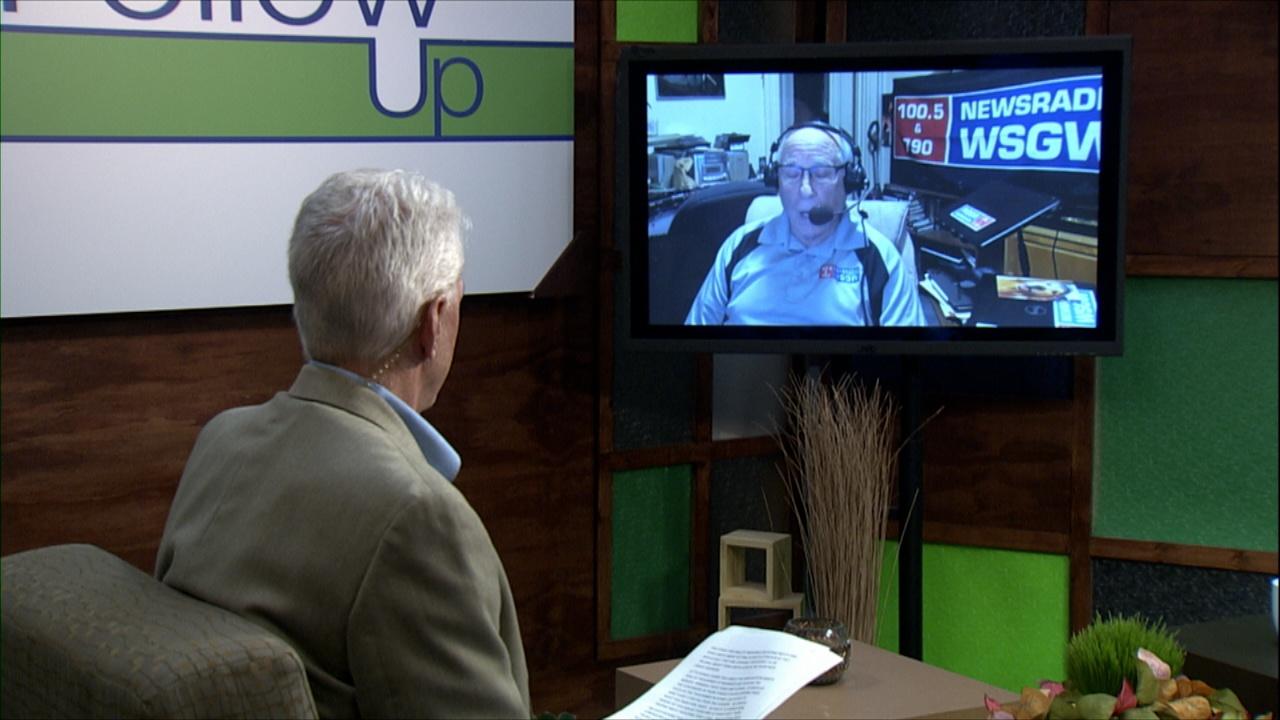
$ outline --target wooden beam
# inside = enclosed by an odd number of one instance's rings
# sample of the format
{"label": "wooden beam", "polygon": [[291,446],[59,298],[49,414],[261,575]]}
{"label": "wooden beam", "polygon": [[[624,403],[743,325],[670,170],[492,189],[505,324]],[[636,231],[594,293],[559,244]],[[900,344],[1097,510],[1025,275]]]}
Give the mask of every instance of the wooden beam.
{"label": "wooden beam", "polygon": [[718,42],[719,11],[719,0],[699,0],[698,7],[698,42],[702,44],[714,44]]}
{"label": "wooden beam", "polygon": [[1128,276],[1142,276],[1234,278],[1252,278],[1277,279],[1277,256],[1224,256],[1202,255],[1155,255],[1130,253],[1126,256],[1125,269]]}
{"label": "wooden beam", "polygon": [[713,431],[714,360],[710,353],[698,353],[696,356],[694,418],[694,433],[693,438],[695,443],[711,443]]}
{"label": "wooden beam", "polygon": [[[998,528],[926,521],[923,526],[923,538],[926,543],[956,545],[1004,550],[1059,554],[1066,554],[1068,550],[1068,536],[1064,533],[1027,530],[1012,528]],[[885,539],[898,540],[899,526],[895,519],[889,519],[886,528]]]}
{"label": "wooden beam", "polygon": [[601,450],[601,465],[611,471],[618,471],[738,458],[768,456],[779,453],[777,442],[771,437],[766,436],[707,442],[695,442],[682,444],[611,451],[607,453]]}
{"label": "wooden beam", "polygon": [[[615,135],[612,123],[597,123],[594,149],[599,166],[597,182],[592,183],[596,190],[595,201],[599,210],[596,221],[599,260],[597,334],[597,452],[603,454],[613,449],[613,354],[614,288],[613,281],[618,257],[613,248],[612,207],[614,153],[610,150]],[[597,119],[614,117],[613,101],[616,90],[614,76],[619,49],[616,40],[616,4],[600,2],[595,9],[598,14],[598,46],[599,68],[595,77],[598,89],[595,115]]]}
{"label": "wooden beam", "polygon": [[655,660],[683,656],[707,635],[708,627],[691,627],[669,633],[616,640],[606,640],[600,643],[598,659],[602,661],[609,661],[625,659],[634,663],[642,662],[647,658]]}
{"label": "wooden beam", "polygon": [[1094,429],[1096,390],[1096,360],[1092,357],[1079,357],[1074,360],[1074,417],[1070,503],[1069,508],[1070,516],[1068,538],[1069,576],[1069,613],[1071,633],[1077,632],[1087,626],[1091,620],[1093,612],[1092,564],[1089,550],[1092,533],[1092,500]]}
{"label": "wooden beam", "polygon": [[[612,152],[602,152],[614,138],[612,125],[597,128],[595,152],[601,166],[597,188],[599,260],[597,333],[596,478],[595,606],[596,612],[595,650],[598,659],[611,633],[612,528],[612,471],[602,460],[613,448],[613,282],[610,248],[612,208],[607,196],[612,190]],[[600,3],[596,5],[599,67],[597,76],[596,118],[613,117],[610,111],[615,88],[610,72],[614,71],[618,50],[616,40],[616,4]],[[580,0],[577,12],[583,12],[582,3],[592,3],[594,0]]]}
{"label": "wooden beam", "polygon": [[795,43],[811,43],[820,42],[825,39],[825,31],[823,27],[825,23],[826,15],[825,7],[816,0],[799,0],[793,4],[794,20],[794,33],[793,38]]}
{"label": "wooden beam", "polygon": [[708,599],[709,589],[707,577],[707,571],[709,559],[707,538],[710,531],[710,499],[712,478],[711,463],[703,463],[695,464],[693,476],[693,488],[690,542],[690,605],[689,618],[693,627],[707,627],[710,622],[708,615]]}
{"label": "wooden beam", "polygon": [[611,586],[612,572],[612,500],[613,490],[612,472],[603,468],[597,469],[596,562],[596,650],[597,658],[603,658],[602,650],[610,643],[612,600]]}
{"label": "wooden beam", "polygon": [[1109,33],[1109,0],[1085,0],[1085,34],[1090,35],[1105,35]]}
{"label": "wooden beam", "polygon": [[847,0],[826,0],[825,39],[826,43],[842,43],[847,41]]}
{"label": "wooden beam", "polygon": [[1089,544],[1092,557],[1217,569],[1273,575],[1280,574],[1280,553],[1270,552],[1123,539],[1094,537]]}

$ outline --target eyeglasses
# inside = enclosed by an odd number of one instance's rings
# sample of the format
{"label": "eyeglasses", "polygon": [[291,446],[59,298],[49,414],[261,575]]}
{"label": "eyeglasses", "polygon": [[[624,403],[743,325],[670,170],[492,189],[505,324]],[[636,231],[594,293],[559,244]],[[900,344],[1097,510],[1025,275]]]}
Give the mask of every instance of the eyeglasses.
{"label": "eyeglasses", "polygon": [[813,185],[832,185],[838,178],[843,166],[823,165],[817,165],[807,168],[792,164],[788,164],[779,166],[778,175],[781,182],[792,184],[798,184],[807,172]]}

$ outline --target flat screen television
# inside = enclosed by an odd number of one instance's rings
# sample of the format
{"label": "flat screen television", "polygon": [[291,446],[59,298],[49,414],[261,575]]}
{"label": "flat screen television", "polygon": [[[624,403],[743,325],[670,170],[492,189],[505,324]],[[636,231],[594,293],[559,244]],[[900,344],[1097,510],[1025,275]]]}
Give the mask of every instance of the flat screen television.
{"label": "flat screen television", "polygon": [[1131,42],[1122,36],[984,41],[748,46],[686,45],[627,47],[618,59],[615,236],[623,255],[620,332],[630,347],[684,351],[840,354],[1120,354],[1122,346],[1126,144]]}

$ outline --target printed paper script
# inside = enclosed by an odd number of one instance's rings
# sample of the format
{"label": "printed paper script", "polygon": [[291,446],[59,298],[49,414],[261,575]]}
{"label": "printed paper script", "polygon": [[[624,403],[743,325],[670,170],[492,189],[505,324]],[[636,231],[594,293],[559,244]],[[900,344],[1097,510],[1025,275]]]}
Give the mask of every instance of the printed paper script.
{"label": "printed paper script", "polygon": [[620,719],[657,720],[684,718],[762,718],[823,672],[839,662],[841,658],[824,646],[782,632],[737,626],[731,626],[708,637],[676,667],[650,690],[611,717]]}

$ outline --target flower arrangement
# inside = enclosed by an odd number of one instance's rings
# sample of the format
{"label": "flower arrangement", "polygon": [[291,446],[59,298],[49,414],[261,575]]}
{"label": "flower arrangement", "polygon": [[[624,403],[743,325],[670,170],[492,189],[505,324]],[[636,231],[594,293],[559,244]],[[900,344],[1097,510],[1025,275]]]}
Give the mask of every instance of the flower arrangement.
{"label": "flower arrangement", "polygon": [[1097,616],[1094,622],[1076,634],[1069,640],[1066,652],[1067,684],[1082,694],[1115,692],[1126,678],[1132,687],[1136,687],[1139,681],[1140,669],[1134,659],[1140,648],[1145,649],[1167,665],[1169,674],[1176,675],[1181,672],[1185,659],[1185,652],[1171,632],[1161,623],[1155,624],[1139,616],[1129,617],[1117,616],[1104,620]]}
{"label": "flower arrangement", "polygon": [[[1096,618],[1089,626],[1072,637],[1067,646],[1065,683],[1043,681],[1038,688],[1024,688],[1018,701],[1002,704],[987,696],[986,709],[991,720],[1084,720],[1118,718],[1122,720],[1247,720],[1250,716],[1234,692],[1228,689],[1218,689],[1179,674],[1185,659],[1185,652],[1174,636],[1162,623],[1154,624],[1139,617],[1112,617],[1107,619]],[[1274,720],[1270,713],[1265,718]]]}

